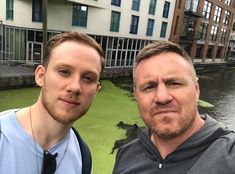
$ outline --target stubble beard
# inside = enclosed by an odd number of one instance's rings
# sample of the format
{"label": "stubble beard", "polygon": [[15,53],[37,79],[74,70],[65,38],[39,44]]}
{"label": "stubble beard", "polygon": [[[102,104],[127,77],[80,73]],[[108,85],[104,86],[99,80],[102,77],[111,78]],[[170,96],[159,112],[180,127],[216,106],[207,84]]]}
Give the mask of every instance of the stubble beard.
{"label": "stubble beard", "polygon": [[[71,116],[69,116],[69,113],[63,114],[62,113],[60,114],[57,110],[56,106],[54,104],[49,102],[47,98],[47,93],[46,89],[42,89],[42,94],[41,101],[44,108],[53,119],[60,123],[65,124],[71,124],[77,120],[81,117],[86,113],[86,110],[79,114]],[[58,110],[60,109],[59,107]]]}
{"label": "stubble beard", "polygon": [[[193,117],[192,115],[191,119],[185,120],[177,120],[177,124],[175,130],[171,130],[175,125],[173,127],[169,127],[169,125],[167,128],[159,124],[164,124],[162,123],[156,123],[152,122],[150,126],[151,132],[156,135],[159,139],[168,140],[170,140],[178,137],[183,134],[192,127],[195,121],[196,117],[196,113],[193,113]],[[166,117],[165,119],[167,119]]]}

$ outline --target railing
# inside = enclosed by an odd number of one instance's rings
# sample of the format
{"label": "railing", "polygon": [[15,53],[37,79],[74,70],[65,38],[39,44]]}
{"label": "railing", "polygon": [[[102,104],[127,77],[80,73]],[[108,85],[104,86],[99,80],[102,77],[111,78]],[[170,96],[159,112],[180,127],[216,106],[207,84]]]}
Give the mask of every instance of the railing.
{"label": "railing", "polygon": [[[203,17],[202,13],[203,9],[204,8],[200,7],[199,6],[197,3],[196,5],[194,0],[190,0],[192,1],[190,3],[187,8],[186,6],[185,9],[185,14],[194,16],[199,17]],[[189,0],[187,0],[189,1],[191,1]],[[187,4],[187,1],[186,2]]]}

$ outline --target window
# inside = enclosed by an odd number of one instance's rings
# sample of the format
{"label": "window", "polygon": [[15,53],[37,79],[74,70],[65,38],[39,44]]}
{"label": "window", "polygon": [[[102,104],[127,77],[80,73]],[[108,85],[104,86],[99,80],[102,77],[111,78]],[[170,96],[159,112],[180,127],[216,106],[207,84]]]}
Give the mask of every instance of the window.
{"label": "window", "polygon": [[170,2],[165,1],[164,6],[163,13],[163,17],[168,18],[170,6]]}
{"label": "window", "polygon": [[183,31],[182,36],[189,38],[192,38],[194,34],[195,26],[196,21],[194,19],[185,17],[184,20],[183,27]]}
{"label": "window", "polygon": [[160,35],[160,37],[165,38],[167,29],[167,22],[162,22],[161,30]]}
{"label": "window", "polygon": [[13,7],[14,1],[12,0],[6,0],[6,19],[9,20],[13,20]]}
{"label": "window", "polygon": [[218,22],[220,22],[220,18],[222,10],[222,8],[218,6],[216,6],[214,16],[214,20],[213,18],[214,22],[220,23]]}
{"label": "window", "polygon": [[140,0],[132,0],[132,10],[139,11],[140,5]]}
{"label": "window", "polygon": [[203,13],[204,18],[209,20],[210,16],[211,9],[212,5],[212,3],[208,1],[205,1],[204,4],[203,11],[202,15]]}
{"label": "window", "polygon": [[119,31],[120,17],[121,13],[120,12],[112,11],[111,14],[110,31],[118,32]]}
{"label": "window", "polygon": [[88,7],[84,5],[74,3],[73,6],[73,12],[72,21],[72,25],[76,26],[87,27],[87,21]]}
{"label": "window", "polygon": [[154,25],[154,20],[152,19],[148,19],[148,24],[146,34],[148,36],[152,36]]}
{"label": "window", "polygon": [[149,9],[149,14],[155,15],[153,14],[155,14],[156,4],[156,0],[150,0]]}
{"label": "window", "polygon": [[216,38],[218,27],[214,26],[212,26],[211,31],[210,41],[211,40],[213,43],[216,39]]}
{"label": "window", "polygon": [[229,7],[231,4],[231,0],[225,0],[225,5],[226,3]]}
{"label": "window", "polygon": [[223,23],[226,25],[228,25],[230,16],[231,14],[232,13],[226,10],[225,13]]}
{"label": "window", "polygon": [[38,22],[42,22],[42,0],[33,0],[32,3],[32,21]]}
{"label": "window", "polygon": [[226,30],[227,29],[223,28],[221,30],[221,35],[220,42],[223,43],[224,43],[226,34]]}
{"label": "window", "polygon": [[208,24],[204,23],[201,23],[200,29],[198,35],[198,39],[201,40],[205,40],[206,36],[207,28],[208,28]]}
{"label": "window", "polygon": [[132,15],[131,23],[130,28],[130,33],[133,34],[137,34],[138,28],[139,16]]}
{"label": "window", "polygon": [[121,0],[112,0],[111,3],[111,5],[120,6],[121,4]]}

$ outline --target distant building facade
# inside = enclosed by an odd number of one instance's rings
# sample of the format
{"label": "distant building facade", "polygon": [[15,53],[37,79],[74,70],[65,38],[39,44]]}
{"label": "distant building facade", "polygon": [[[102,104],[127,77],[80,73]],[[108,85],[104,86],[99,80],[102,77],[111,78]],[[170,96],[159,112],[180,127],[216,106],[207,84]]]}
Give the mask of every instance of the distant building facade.
{"label": "distant building facade", "polygon": [[[175,4],[175,0],[164,0],[160,1],[154,0],[48,0],[47,9],[47,38],[62,32],[72,30],[77,30],[88,34],[97,40],[105,52],[106,68],[115,68],[132,67],[136,54],[141,49],[150,42],[157,40],[169,40]],[[16,61],[41,63],[43,58],[43,33],[42,29],[43,23],[43,7],[42,0],[5,0],[0,2],[0,37],[0,61],[12,60]]]}
{"label": "distant building facade", "polygon": [[187,51],[192,58],[194,62],[223,62],[228,58],[229,44],[230,35],[232,32],[235,4],[235,0],[176,0],[175,12],[172,27],[170,38],[171,41],[178,43]]}

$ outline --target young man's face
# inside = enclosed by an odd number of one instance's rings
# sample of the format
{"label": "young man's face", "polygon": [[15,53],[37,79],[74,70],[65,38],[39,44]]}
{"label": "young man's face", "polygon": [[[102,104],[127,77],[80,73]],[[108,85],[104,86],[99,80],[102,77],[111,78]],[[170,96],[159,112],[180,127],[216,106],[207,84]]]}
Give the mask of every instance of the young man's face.
{"label": "young man's face", "polygon": [[62,123],[72,123],[86,113],[90,106],[96,94],[100,88],[99,77],[101,70],[101,63],[100,56],[97,51],[93,48],[84,44],[71,41],[67,41],[55,47],[52,51],[50,59],[47,68],[40,66],[36,69],[36,81],[38,85],[42,87],[40,98],[43,106],[54,119]]}
{"label": "young man's face", "polygon": [[140,113],[142,118],[146,124],[159,138],[166,139],[174,138],[180,135],[191,127],[198,113],[197,110],[197,103],[199,96],[199,87],[194,74],[193,73],[192,68],[182,57],[175,53],[167,52],[143,60],[136,66],[135,82],[135,86],[134,90]]}

